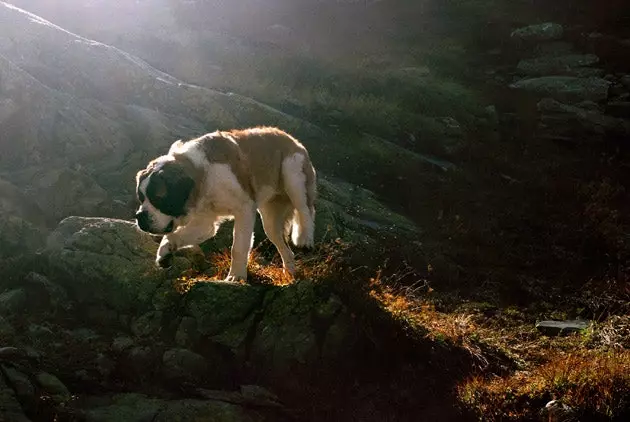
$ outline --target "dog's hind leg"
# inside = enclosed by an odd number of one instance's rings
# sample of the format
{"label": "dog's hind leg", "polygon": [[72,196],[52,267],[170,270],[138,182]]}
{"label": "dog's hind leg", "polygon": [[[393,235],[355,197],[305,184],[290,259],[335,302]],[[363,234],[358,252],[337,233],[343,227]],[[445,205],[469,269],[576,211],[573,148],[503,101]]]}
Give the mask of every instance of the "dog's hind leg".
{"label": "dog's hind leg", "polygon": [[315,172],[307,156],[301,153],[295,153],[285,159],[282,165],[282,173],[285,190],[290,199],[294,209],[291,240],[297,247],[313,247],[314,243],[314,221],[315,213],[314,204],[316,189]]}
{"label": "dog's hind leg", "polygon": [[265,203],[260,205],[259,210],[263,224],[264,231],[269,239],[276,247],[281,256],[283,263],[283,267],[286,272],[292,276],[295,276],[295,262],[294,255],[287,243],[285,239],[284,232],[285,224],[291,217],[293,210],[293,206],[287,197],[277,197]]}

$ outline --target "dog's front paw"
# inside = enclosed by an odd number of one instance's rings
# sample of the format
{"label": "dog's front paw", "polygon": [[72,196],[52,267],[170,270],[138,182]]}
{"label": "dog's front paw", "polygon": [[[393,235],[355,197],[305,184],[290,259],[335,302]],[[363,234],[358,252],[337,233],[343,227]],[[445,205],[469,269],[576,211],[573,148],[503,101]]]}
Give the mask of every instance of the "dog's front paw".
{"label": "dog's front paw", "polygon": [[173,259],[174,255],[171,253],[169,253],[165,255],[157,258],[156,261],[156,265],[161,268],[163,269],[167,269],[173,266]]}

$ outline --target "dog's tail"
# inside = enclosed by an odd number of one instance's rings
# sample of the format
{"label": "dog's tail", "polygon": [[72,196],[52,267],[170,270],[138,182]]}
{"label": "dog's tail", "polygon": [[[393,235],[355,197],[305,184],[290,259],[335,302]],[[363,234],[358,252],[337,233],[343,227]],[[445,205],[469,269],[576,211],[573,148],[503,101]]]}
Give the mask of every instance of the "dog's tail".
{"label": "dog's tail", "polygon": [[298,153],[286,159],[283,165],[283,173],[286,190],[294,209],[292,217],[285,226],[285,236],[291,235],[291,239],[294,244],[299,247],[314,247],[314,239],[315,210],[314,205],[317,193],[316,173],[309,158],[308,153]]}

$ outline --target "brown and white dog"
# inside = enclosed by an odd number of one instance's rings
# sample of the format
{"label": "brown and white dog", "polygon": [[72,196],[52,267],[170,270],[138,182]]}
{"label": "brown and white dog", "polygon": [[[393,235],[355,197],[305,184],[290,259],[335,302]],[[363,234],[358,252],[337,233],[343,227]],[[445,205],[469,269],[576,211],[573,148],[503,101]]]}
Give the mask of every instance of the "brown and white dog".
{"label": "brown and white dog", "polygon": [[151,161],[146,169],[139,171],[136,177],[137,196],[141,204],[136,215],[137,226],[143,231],[164,236],[157,251],[156,263],[161,267],[170,267],[173,253],[180,248],[197,245],[214,236],[222,221],[233,217],[234,225],[230,270],[226,281],[246,280],[248,256],[252,246],[256,209],[260,213],[265,233],[281,254],[284,271],[292,275],[295,271],[295,259],[286,239],[290,237],[296,246],[313,247],[316,186],[316,174],[307,151],[303,145],[290,135],[276,128],[262,127],[243,130],[218,131],[184,142],[180,140],[173,143],[168,153]]}

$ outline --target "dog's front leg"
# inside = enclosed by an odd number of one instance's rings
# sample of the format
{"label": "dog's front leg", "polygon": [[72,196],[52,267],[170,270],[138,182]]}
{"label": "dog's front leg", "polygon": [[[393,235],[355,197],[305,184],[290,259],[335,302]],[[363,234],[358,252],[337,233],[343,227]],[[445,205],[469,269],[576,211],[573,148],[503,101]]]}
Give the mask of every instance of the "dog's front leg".
{"label": "dog's front leg", "polygon": [[231,252],[231,264],[229,273],[225,281],[247,281],[247,265],[250,251],[252,244],[252,239],[254,228],[256,207],[253,205],[234,216],[233,242]]}
{"label": "dog's front leg", "polygon": [[172,266],[173,254],[179,249],[189,246],[195,246],[214,236],[216,232],[216,226],[213,221],[201,221],[194,223],[190,223],[186,226],[180,227],[174,232],[164,236],[157,251],[156,264],[163,269]]}
{"label": "dog's front leg", "polygon": [[162,268],[168,268],[172,266],[173,258],[173,254],[176,249],[174,242],[171,242],[168,235],[165,235],[162,239],[157,251],[156,262],[157,265]]}

